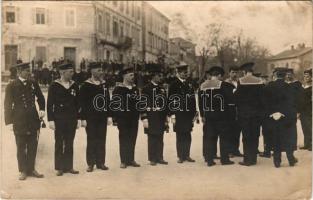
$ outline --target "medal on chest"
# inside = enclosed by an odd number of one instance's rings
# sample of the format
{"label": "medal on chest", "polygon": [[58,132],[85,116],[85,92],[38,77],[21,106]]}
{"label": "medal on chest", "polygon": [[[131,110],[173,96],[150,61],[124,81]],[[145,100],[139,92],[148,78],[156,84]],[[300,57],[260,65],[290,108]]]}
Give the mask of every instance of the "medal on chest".
{"label": "medal on chest", "polygon": [[76,96],[76,92],[75,89],[71,89],[71,94],[72,96]]}

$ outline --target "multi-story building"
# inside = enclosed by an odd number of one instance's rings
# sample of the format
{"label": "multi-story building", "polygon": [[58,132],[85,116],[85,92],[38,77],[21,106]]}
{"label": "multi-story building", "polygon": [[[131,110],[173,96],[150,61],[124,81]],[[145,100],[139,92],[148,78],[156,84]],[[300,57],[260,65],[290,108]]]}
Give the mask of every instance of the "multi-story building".
{"label": "multi-story building", "polygon": [[152,62],[157,61],[158,58],[163,57],[168,55],[169,41],[169,26],[170,20],[163,14],[147,2],[143,2],[143,25],[142,29],[143,29],[142,33],[143,43],[143,55],[146,62]]}
{"label": "multi-story building", "polygon": [[6,74],[11,66],[15,64],[18,58],[24,61],[39,60],[50,63],[55,59],[62,58],[71,60],[77,64],[84,58],[93,59],[105,59],[126,62],[131,59],[142,59],[142,1],[4,1],[2,4],[3,10],[2,31],[3,35],[2,52],[2,74]]}
{"label": "multi-story building", "polygon": [[298,76],[303,73],[304,70],[308,68],[312,68],[312,47],[306,47],[304,43],[302,44],[298,44],[296,48],[293,44],[290,49],[281,52],[274,56],[270,57],[267,61],[267,69],[268,73],[271,73],[275,67],[280,67],[293,68],[295,72]]}
{"label": "multi-story building", "polygon": [[95,34],[97,54],[96,57],[100,59],[114,60],[122,62],[128,62],[137,59],[142,60],[142,37],[141,39],[142,31],[142,1],[100,1],[94,3],[96,16],[95,18],[96,22]]}
{"label": "multi-story building", "polygon": [[75,2],[67,1],[63,2],[49,1],[45,2],[37,1],[6,1],[2,3],[3,8],[2,33],[3,33],[2,52],[2,72],[8,70],[10,66],[16,63],[17,57],[24,61],[39,60],[46,62],[52,62],[54,58],[66,58],[78,63],[82,57],[95,58],[94,37],[95,30],[94,25],[94,9],[90,2]]}
{"label": "multi-story building", "polygon": [[197,60],[195,53],[195,50],[196,44],[179,37],[175,37],[177,38],[170,38],[169,47],[169,56],[171,57],[172,61],[176,62],[183,61],[189,65],[192,71],[198,71],[198,67]]}

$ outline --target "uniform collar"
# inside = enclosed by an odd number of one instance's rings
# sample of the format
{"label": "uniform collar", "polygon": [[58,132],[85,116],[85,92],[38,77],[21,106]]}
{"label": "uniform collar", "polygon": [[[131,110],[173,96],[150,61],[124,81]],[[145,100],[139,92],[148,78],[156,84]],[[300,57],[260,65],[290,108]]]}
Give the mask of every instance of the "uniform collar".
{"label": "uniform collar", "polygon": [[69,81],[69,85],[65,85],[60,81],[62,80],[58,79],[54,81],[59,84],[65,88],[68,89],[72,86],[75,82],[72,80]]}
{"label": "uniform collar", "polygon": [[18,78],[20,81],[24,83],[24,82],[28,80],[26,79],[25,79],[19,76]]}
{"label": "uniform collar", "polygon": [[152,80],[151,82],[154,86],[158,86],[159,85],[154,82]]}
{"label": "uniform collar", "polygon": [[182,79],[178,76],[176,77],[183,83],[185,83],[186,80]]}
{"label": "uniform collar", "polygon": [[87,82],[94,85],[99,85],[106,83],[105,82],[104,80],[100,80],[98,83],[100,84],[97,84],[97,82],[95,82],[90,78],[85,81],[86,82]]}

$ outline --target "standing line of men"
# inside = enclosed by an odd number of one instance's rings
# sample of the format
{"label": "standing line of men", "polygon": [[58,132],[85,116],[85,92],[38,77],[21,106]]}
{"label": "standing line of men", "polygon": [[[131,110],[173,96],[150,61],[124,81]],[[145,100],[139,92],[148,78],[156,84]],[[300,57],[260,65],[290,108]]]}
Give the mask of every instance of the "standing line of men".
{"label": "standing line of men", "polygon": [[[103,66],[97,62],[90,62],[88,66],[91,77],[79,85],[73,80],[74,68],[73,64],[65,62],[58,65],[60,77],[49,86],[47,105],[47,115],[50,128],[55,132],[55,168],[57,177],[67,173],[78,174],[73,165],[73,148],[76,131],[79,127],[85,127],[87,138],[87,147],[86,152],[87,172],[93,172],[95,164],[98,169],[105,170],[109,169],[105,164],[107,126],[116,121],[119,134],[120,168],[124,169],[129,166],[141,167],[135,160],[135,150],[138,131],[138,123],[141,118],[148,141],[148,159],[153,167],[158,164],[169,164],[163,159],[164,135],[170,117],[173,124],[173,129],[176,134],[176,146],[178,163],[189,162],[195,162],[190,155],[193,125],[197,115],[195,90],[188,79],[188,65],[181,63],[176,67],[176,76],[169,85],[168,94],[162,86],[163,78],[163,71],[157,66],[148,70],[152,80],[139,91],[135,84],[135,68],[126,65],[120,72],[123,82],[116,86],[110,96],[109,87],[104,78]],[[265,84],[260,78],[253,75],[253,63],[249,62],[242,65],[239,69],[235,67],[230,67],[230,77],[223,82],[224,69],[215,65],[206,72],[207,80],[202,83],[198,92],[199,109],[203,124],[203,155],[209,167],[216,165],[214,161],[217,157],[217,142],[219,138],[221,165],[231,165],[235,163],[229,159],[234,156],[243,157],[243,161],[238,164],[246,166],[256,165],[260,132],[260,128],[264,129],[265,149],[263,156],[270,157],[273,149],[275,167],[280,167],[282,150],[286,152],[290,166],[294,166],[297,161],[293,154],[296,149],[297,139],[296,120],[299,112],[305,140],[303,149],[312,150],[312,115],[310,111],[312,107],[311,93],[312,83],[312,70],[306,70],[304,74],[305,78],[304,86],[300,87],[300,82],[292,80],[289,69],[275,69],[274,74],[275,80]],[[16,66],[18,77],[7,86],[5,98],[5,124],[13,124],[17,148],[17,155],[20,174],[19,179],[24,181],[27,176],[44,177],[35,170],[35,160],[41,121],[45,114],[45,100],[38,84],[29,80],[30,68],[29,63],[21,63]],[[243,138],[243,155],[239,152],[240,136],[241,131]],[[143,110],[139,108],[143,100],[148,101]],[[36,97],[40,110],[38,114],[35,104]],[[244,73],[244,77],[238,78],[239,70]]]}

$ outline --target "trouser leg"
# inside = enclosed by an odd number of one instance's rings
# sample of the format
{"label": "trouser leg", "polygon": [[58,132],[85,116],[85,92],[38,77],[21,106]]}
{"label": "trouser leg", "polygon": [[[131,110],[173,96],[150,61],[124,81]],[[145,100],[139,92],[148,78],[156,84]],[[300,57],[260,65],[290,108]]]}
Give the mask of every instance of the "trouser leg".
{"label": "trouser leg", "polygon": [[24,135],[15,135],[16,144],[17,148],[17,156],[18,166],[19,172],[25,172],[26,174],[27,168],[27,163],[26,146],[27,146],[26,137],[28,136]]}
{"label": "trouser leg", "polygon": [[35,163],[37,151],[38,143],[37,136],[37,132],[34,132],[27,136],[27,172],[30,173],[34,171],[35,167]]}

